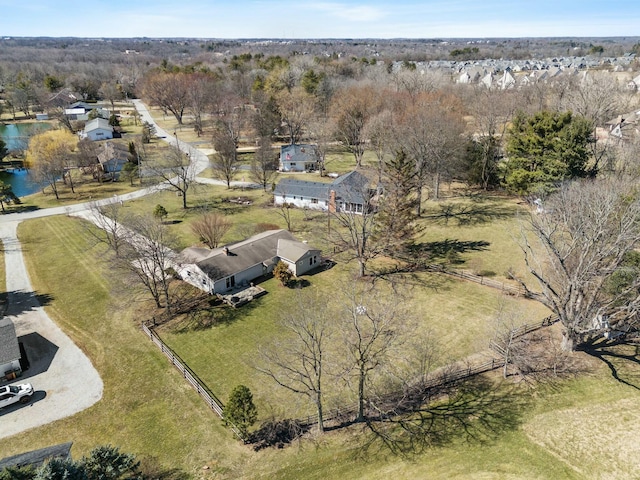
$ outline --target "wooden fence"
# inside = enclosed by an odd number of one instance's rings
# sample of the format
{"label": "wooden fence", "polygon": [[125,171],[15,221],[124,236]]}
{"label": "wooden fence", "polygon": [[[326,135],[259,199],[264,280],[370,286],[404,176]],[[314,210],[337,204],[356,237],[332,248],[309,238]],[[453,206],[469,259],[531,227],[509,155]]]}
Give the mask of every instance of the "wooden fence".
{"label": "wooden fence", "polygon": [[[413,405],[417,400],[432,396],[442,389],[465,379],[503,367],[505,359],[493,359],[484,363],[475,365],[469,364],[463,367],[458,367],[454,364],[443,367],[434,375],[409,387],[402,392],[393,392],[377,400],[375,411],[379,414],[381,406],[397,413],[402,409],[402,405]],[[142,328],[145,333],[196,390],[215,413],[222,418],[224,405],[202,381],[175,352],[163,342],[147,324],[143,323]],[[357,403],[335,410],[326,412],[323,416],[323,421],[351,421],[357,414],[359,409]],[[522,336],[546,326],[550,326],[559,320],[557,316],[549,316],[539,322],[532,324],[525,324],[512,330],[511,338]],[[311,426],[319,423],[317,414],[295,420],[304,426]],[[231,430],[241,440],[246,440],[237,427],[230,423]],[[495,351],[499,351],[495,342],[490,342],[490,347]]]}
{"label": "wooden fence", "polygon": [[[215,413],[223,420],[223,415],[224,405],[204,383],[172,349],[166,345],[146,323],[142,323],[142,330],[178,370],[183,376],[193,387]],[[245,440],[239,429],[234,425],[227,421],[231,429],[240,440]]]}
{"label": "wooden fence", "polygon": [[[401,392],[392,392],[376,400],[375,413],[379,415],[382,409],[397,414],[417,404],[422,404],[425,397],[432,397],[444,388],[452,385],[462,380],[503,367],[505,362],[500,359],[494,359],[477,365],[467,365],[463,367],[455,368],[450,365],[441,368],[440,372],[425,380],[418,382]],[[329,411],[323,414],[323,421],[348,421],[354,419],[360,409],[356,403],[348,406]],[[310,426],[318,423],[318,415],[311,415],[297,420],[301,425]]]}

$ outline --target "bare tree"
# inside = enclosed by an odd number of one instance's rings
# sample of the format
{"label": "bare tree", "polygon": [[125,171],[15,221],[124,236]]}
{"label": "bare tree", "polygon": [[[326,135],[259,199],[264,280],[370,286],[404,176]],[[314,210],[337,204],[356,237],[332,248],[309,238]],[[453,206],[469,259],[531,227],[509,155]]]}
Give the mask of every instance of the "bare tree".
{"label": "bare tree", "polygon": [[315,111],[315,98],[311,95],[305,92],[303,88],[297,87],[290,91],[284,90],[280,91],[276,96],[276,100],[282,120],[288,134],[290,144],[294,144],[299,143],[304,132],[310,121],[311,121]]}
{"label": "bare tree", "polygon": [[171,315],[172,303],[169,290],[169,286],[172,279],[171,270],[174,266],[176,255],[170,248],[177,243],[165,224],[151,216],[130,216],[123,220],[126,227],[125,243],[121,243],[118,264],[124,269],[132,273],[139,281],[142,286],[150,293],[158,308],[166,308],[167,313]]}
{"label": "bare tree", "polygon": [[380,183],[383,174],[385,159],[390,152],[394,136],[394,119],[391,111],[386,109],[372,117],[368,124],[366,125],[365,134],[370,141],[371,147],[376,156],[378,162],[377,166],[378,176],[378,180]]}
{"label": "bare tree", "polygon": [[[363,277],[366,273],[366,267],[368,262],[379,255],[382,250],[381,245],[375,241],[377,232],[377,214],[371,203],[375,193],[368,188],[363,188],[356,194],[354,189],[354,198],[344,198],[341,206],[337,206],[334,212],[330,212],[330,222],[332,218],[338,225],[330,230],[331,240],[337,249],[341,251],[351,260],[355,259],[358,263],[358,276]],[[361,209],[356,206],[360,205]]]}
{"label": "bare tree", "polygon": [[367,415],[365,408],[368,401],[372,400],[371,395],[377,376],[381,376],[391,363],[406,338],[404,334],[411,332],[406,321],[408,314],[404,306],[406,302],[399,302],[379,291],[359,285],[345,289],[344,299],[341,303],[341,314],[338,315],[340,332],[344,343],[344,353],[345,369],[343,375],[349,385],[354,384],[358,403],[356,421],[364,421]]}
{"label": "bare tree", "polygon": [[73,151],[77,143],[77,139],[73,135],[66,131],[62,130],[52,130],[32,137],[26,157],[26,162],[37,180],[50,186],[57,199],[59,199],[58,180],[64,176],[66,170],[68,158],[73,157]]}
{"label": "bare tree", "polygon": [[98,227],[98,231],[92,228],[88,229],[89,233],[100,242],[105,243],[114,253],[117,258],[128,234],[127,230],[121,223],[124,217],[121,203],[117,201],[113,201],[106,204],[99,204],[95,202],[90,204],[90,213],[92,222]]}
{"label": "bare tree", "polygon": [[633,181],[621,178],[605,178],[594,180],[573,181],[562,186],[559,191],[543,202],[544,213],[531,216],[527,229],[523,229],[522,246],[526,263],[542,290],[536,298],[558,316],[564,328],[563,348],[571,350],[608,332],[624,331],[625,327],[635,321],[640,303],[640,276],[634,275],[616,289],[607,288],[613,277],[623,268],[626,257],[637,247],[640,240],[640,198]]}
{"label": "bare tree", "polygon": [[154,72],[146,77],[143,82],[142,89],[143,95],[154,105],[158,106],[165,112],[170,112],[175,118],[180,125],[182,125],[184,112],[189,103],[187,75],[182,73]]}
{"label": "bare tree", "polygon": [[439,198],[439,192],[442,175],[450,169],[453,161],[462,150],[462,135],[464,131],[464,125],[461,113],[455,99],[437,95],[428,95],[424,94],[417,100],[415,104],[405,110],[404,115],[396,132],[407,153],[414,161],[416,166],[415,187],[417,196],[416,215],[421,215],[422,191],[431,178],[433,182],[433,198]]}
{"label": "bare tree", "polygon": [[191,226],[191,230],[199,237],[200,241],[212,249],[217,248],[225,234],[228,232],[233,225],[233,223],[222,214],[215,212],[209,212],[194,221]]}
{"label": "bare tree", "polygon": [[178,146],[172,145],[169,150],[169,152],[164,158],[152,163],[147,162],[145,165],[150,172],[154,175],[162,179],[170,188],[178,193],[182,198],[183,209],[187,209],[187,193],[190,188],[195,182],[195,167],[190,158],[182,152]]}
{"label": "bare tree", "polygon": [[212,162],[212,166],[215,176],[226,182],[228,188],[229,188],[238,164],[237,148],[239,143],[241,132],[245,125],[247,118],[246,111],[244,105],[240,99],[230,94],[227,94],[220,97],[219,101],[215,106],[215,112],[216,120],[215,129],[212,141],[215,152]]}
{"label": "bare tree", "polygon": [[272,147],[271,142],[269,137],[262,137],[259,141],[259,145],[254,155],[251,165],[250,176],[253,181],[261,185],[265,191],[267,191],[267,187],[276,179],[279,162],[277,153]]}
{"label": "bare tree", "polygon": [[369,120],[380,108],[380,97],[374,88],[367,86],[365,87],[350,87],[338,91],[332,99],[331,115],[334,119],[335,131],[335,138],[354,156],[356,167],[360,167],[366,146],[365,126]]}
{"label": "bare tree", "polygon": [[188,85],[187,102],[187,108],[193,117],[194,129],[199,137],[202,134],[204,129],[203,118],[204,113],[210,111],[211,107],[215,102],[215,99],[218,93],[216,80],[212,75],[203,73],[191,73],[187,81]]}
{"label": "bare tree", "polygon": [[479,178],[482,188],[487,190],[491,179],[496,177],[498,166],[498,161],[496,153],[516,108],[517,103],[512,92],[501,91],[479,87],[473,90],[473,94],[469,101],[468,108],[473,115],[475,128],[474,139],[480,147],[481,156],[479,170]]}
{"label": "bare tree", "polygon": [[331,324],[332,317],[327,310],[317,308],[323,301],[308,293],[298,290],[296,294],[296,300],[288,311],[283,314],[280,324],[285,332],[275,342],[260,351],[263,360],[257,369],[271,378],[279,385],[297,394],[306,396],[315,406],[318,419],[318,431],[324,432],[323,411],[323,398],[326,349],[332,333]]}
{"label": "bare tree", "polygon": [[228,130],[222,129],[217,129],[213,137],[213,145],[215,152],[212,161],[212,168],[215,176],[220,179],[225,181],[228,189],[229,188],[238,164],[237,143]]}
{"label": "bare tree", "polygon": [[285,201],[280,205],[278,207],[277,214],[284,220],[288,231],[292,231],[292,211],[295,207],[295,205],[291,203]]}

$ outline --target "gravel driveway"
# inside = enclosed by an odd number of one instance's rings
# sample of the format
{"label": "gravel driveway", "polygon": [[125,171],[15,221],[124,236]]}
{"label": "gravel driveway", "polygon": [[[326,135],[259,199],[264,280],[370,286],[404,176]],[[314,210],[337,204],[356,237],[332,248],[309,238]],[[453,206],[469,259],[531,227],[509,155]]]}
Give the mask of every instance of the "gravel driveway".
{"label": "gravel driveway", "polygon": [[0,439],[70,416],[91,406],[101,399],[103,390],[103,383],[98,373],[85,355],[60,329],[47,315],[34,294],[25,266],[21,248],[16,235],[18,221],[0,222],[0,237],[3,242],[7,275],[8,304],[7,315],[14,323],[19,340],[23,343],[31,366],[23,375],[12,383],[31,382],[35,391],[32,401],[25,405],[19,404],[0,410]]}

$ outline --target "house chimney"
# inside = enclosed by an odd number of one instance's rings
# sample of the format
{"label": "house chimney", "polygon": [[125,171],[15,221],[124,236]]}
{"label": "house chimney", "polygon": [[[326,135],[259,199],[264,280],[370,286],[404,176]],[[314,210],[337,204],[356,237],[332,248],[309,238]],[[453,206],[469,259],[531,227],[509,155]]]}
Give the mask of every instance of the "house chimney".
{"label": "house chimney", "polygon": [[335,213],[336,211],[336,194],[335,190],[330,190],[329,195],[329,202],[328,209],[330,213]]}
{"label": "house chimney", "polygon": [[223,247],[223,251],[226,256],[229,256],[229,251],[228,247],[224,246],[226,247]]}

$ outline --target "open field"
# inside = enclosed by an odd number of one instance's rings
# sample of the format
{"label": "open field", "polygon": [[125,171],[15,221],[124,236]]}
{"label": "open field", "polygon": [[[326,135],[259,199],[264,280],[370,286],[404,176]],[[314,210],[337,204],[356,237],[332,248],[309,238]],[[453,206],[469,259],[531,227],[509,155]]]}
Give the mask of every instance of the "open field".
{"label": "open field", "polygon": [[[433,434],[432,445],[422,454],[405,458],[363,446],[371,436],[358,425],[305,439],[286,448],[254,452],[236,442],[220,421],[141,332],[138,323],[154,314],[154,309],[120,281],[120,276],[99,258],[108,258],[102,247],[91,242],[77,218],[55,217],[25,222],[18,229],[36,293],[52,295],[49,314],[89,356],[105,382],[104,399],[87,411],[0,442],[0,451],[7,455],[62,442],[74,441],[73,456],[77,459],[96,445],[110,443],[139,456],[146,463],[155,463],[172,479],[182,472],[193,478],[211,479],[260,478],[358,479],[415,478],[469,479],[533,479],[632,478],[640,475],[634,438],[640,433],[636,413],[640,407],[640,372],[635,362],[612,359],[620,377],[631,385],[616,381],[603,363],[577,353],[589,373],[532,387],[501,380],[498,371],[479,380],[471,417],[488,419],[486,426],[476,425],[469,434],[453,426]],[[261,417],[310,414],[308,403],[285,392],[258,375],[252,367],[258,346],[279,334],[278,315],[294,294],[271,279],[263,283],[269,294],[240,309],[229,311],[225,322],[205,329],[171,323],[160,328],[160,334],[224,402],[233,386],[243,382],[252,389]],[[452,192],[448,199],[424,203],[424,230],[418,241],[459,250],[459,266],[503,281],[506,270],[525,271],[516,240],[519,230],[517,214],[521,207],[511,200],[498,197],[462,197]],[[522,321],[537,321],[549,313],[537,303],[503,295],[489,288],[434,274],[420,273],[407,293],[422,328],[431,332],[441,350],[440,365],[486,349],[496,311],[501,307],[525,312]],[[125,213],[149,213],[160,203],[170,212],[167,222],[178,238],[179,249],[197,243],[188,226],[204,209],[224,212],[235,224],[225,239],[226,243],[246,237],[257,223],[272,223],[285,228],[284,221],[269,204],[271,196],[260,191],[201,185],[189,193],[189,209],[183,210],[176,193],[164,192],[124,204]],[[293,233],[332,256],[326,236],[326,215],[293,210]],[[307,277],[311,289],[329,292],[350,277],[353,267],[337,258],[336,267]],[[442,218],[446,204],[477,207],[485,213]],[[250,205],[230,201],[240,197],[251,201]]]}
{"label": "open field", "polygon": [[[510,421],[496,419],[493,429],[479,432],[482,441],[456,434],[440,446],[433,446],[425,454],[407,459],[362,450],[363,435],[356,426],[283,449],[255,453],[233,441],[230,434],[138,329],[143,304],[125,304],[122,287],[104,264],[95,261],[103,252],[86,241],[78,220],[58,217],[23,223],[19,231],[36,291],[54,296],[48,312],[90,357],[105,381],[105,399],[84,413],[0,442],[0,450],[7,455],[64,441],[74,440],[74,457],[79,457],[98,443],[112,443],[143,457],[153,457],[166,468],[178,468],[196,478],[363,478],[514,478],[531,479],[626,478],[640,474],[633,462],[624,462],[614,452],[635,452],[630,441],[638,427],[633,420],[640,403],[637,390],[614,380],[605,365],[594,363],[590,374],[532,389],[505,383],[492,393],[497,399],[506,398],[514,416]],[[270,331],[271,313],[287,292],[267,283],[270,293],[255,307],[230,324],[194,335],[193,355],[216,354],[228,363],[220,368],[230,378],[234,360],[241,357],[234,348],[251,349],[257,333]],[[459,319],[475,319],[479,298],[474,299],[463,283],[455,296],[443,290],[430,309],[459,310]],[[622,377],[637,384],[637,366],[628,363],[619,366]],[[598,434],[604,426],[583,414],[597,414],[606,423],[607,442],[603,444]],[[247,364],[237,363],[239,378],[252,376]],[[211,364],[204,363],[202,375],[215,376]],[[585,454],[591,457],[588,470],[579,463]],[[312,285],[325,283],[321,274],[311,278]],[[624,435],[615,435],[620,422],[628,428]],[[468,307],[453,305],[463,296]],[[216,346],[224,344],[224,348],[216,353]],[[225,381],[235,384],[236,377]],[[593,452],[603,455],[603,462]]]}

